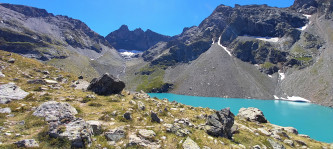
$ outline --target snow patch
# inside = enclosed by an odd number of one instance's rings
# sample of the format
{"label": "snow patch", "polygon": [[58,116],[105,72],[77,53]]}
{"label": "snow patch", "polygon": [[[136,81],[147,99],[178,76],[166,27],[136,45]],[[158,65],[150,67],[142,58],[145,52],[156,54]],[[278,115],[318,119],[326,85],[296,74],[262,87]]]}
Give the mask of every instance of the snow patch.
{"label": "snow patch", "polygon": [[127,52],[120,52],[121,56],[126,57],[130,57],[135,55],[135,53],[126,51]]}
{"label": "snow patch", "polygon": [[272,78],[273,76],[272,75],[268,75],[268,77]]}
{"label": "snow patch", "polygon": [[280,98],[275,95],[273,95],[274,97],[274,99],[278,99]]}
{"label": "snow patch", "polygon": [[215,42],[213,38],[212,39],[212,44],[215,44]]}
{"label": "snow patch", "polygon": [[285,74],[280,71],[278,73],[280,77],[281,82],[284,78],[285,80]]}
{"label": "snow patch", "polygon": [[[308,23],[304,26],[297,29],[302,31],[305,30],[308,26],[310,24],[311,24],[311,21],[309,21],[309,23]],[[312,16],[310,15],[303,14],[303,16],[304,16],[308,19]]]}
{"label": "snow patch", "polygon": [[244,35],[244,36],[253,38],[264,41],[271,42],[278,42],[280,38],[276,37],[266,37],[254,36]]}
{"label": "snow patch", "polygon": [[221,37],[220,35],[218,42],[218,45],[224,49],[230,56],[232,56],[231,52],[227,50],[227,48],[221,44],[220,45]]}
{"label": "snow patch", "polygon": [[301,102],[312,102],[306,99],[301,97],[295,96],[289,97],[288,95],[287,99],[288,101]]}

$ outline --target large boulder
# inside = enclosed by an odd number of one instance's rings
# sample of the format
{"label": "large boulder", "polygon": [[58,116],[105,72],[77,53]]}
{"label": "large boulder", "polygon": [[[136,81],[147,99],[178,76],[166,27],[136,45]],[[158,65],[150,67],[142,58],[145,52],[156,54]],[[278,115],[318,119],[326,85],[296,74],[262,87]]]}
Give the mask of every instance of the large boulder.
{"label": "large boulder", "polygon": [[187,137],[183,144],[183,148],[186,149],[200,149],[200,148],[197,144],[197,143],[193,141],[190,137]]}
{"label": "large boulder", "polygon": [[97,79],[98,78],[94,78],[91,82],[87,89],[88,90],[92,91],[99,95],[106,95],[117,94],[121,93],[121,92],[125,87],[125,83],[121,81],[113,76],[106,73],[101,77]]}
{"label": "large boulder", "polygon": [[20,89],[20,87],[11,82],[11,83],[6,84],[2,85],[0,85],[0,98],[1,104],[5,104],[8,103],[13,100],[20,100],[26,97],[29,93],[24,91],[25,90]]}
{"label": "large boulder", "polygon": [[70,121],[76,117],[74,116],[78,113],[76,109],[69,104],[68,103],[64,103],[53,101],[48,101],[39,106],[33,114],[34,115],[40,117],[45,117],[45,120],[49,122],[52,121],[60,121],[64,119],[67,119],[67,121]]}
{"label": "large boulder", "polygon": [[22,148],[38,148],[39,146],[39,144],[33,139],[27,139],[23,140],[13,143],[17,145],[17,147]]}
{"label": "large boulder", "polygon": [[92,127],[82,119],[80,118],[75,118],[75,119],[71,121],[68,123],[60,124],[56,122],[51,122],[50,124],[50,128],[49,133],[50,137],[57,138],[64,138],[70,141],[71,143],[71,147],[74,148],[84,148],[87,146],[89,147],[92,143],[92,139],[93,131]]}
{"label": "large boulder", "polygon": [[238,115],[236,116],[238,116],[242,119],[244,119],[252,122],[267,123],[267,120],[264,115],[262,111],[256,108],[251,107],[249,108],[242,108],[240,109]]}
{"label": "large boulder", "polygon": [[230,110],[230,108],[226,108],[219,111],[216,111],[216,113],[208,116],[206,124],[207,125],[210,127],[207,129],[207,133],[212,136],[219,137],[224,137],[230,139],[232,139],[232,134],[231,129],[234,123],[234,115]]}

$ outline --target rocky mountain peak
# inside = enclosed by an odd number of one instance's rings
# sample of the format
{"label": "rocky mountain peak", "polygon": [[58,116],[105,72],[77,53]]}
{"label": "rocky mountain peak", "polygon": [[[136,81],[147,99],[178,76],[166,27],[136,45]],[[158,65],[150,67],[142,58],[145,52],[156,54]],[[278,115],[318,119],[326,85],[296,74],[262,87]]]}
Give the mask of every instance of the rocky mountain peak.
{"label": "rocky mountain peak", "polygon": [[162,35],[155,32],[149,29],[145,31],[144,31],[140,28],[138,28],[132,31],[129,30],[127,25],[122,25],[119,29],[112,32],[108,35],[105,37],[108,42],[117,49],[133,50],[144,51],[148,49],[157,43],[161,41],[169,41],[171,37]]}
{"label": "rocky mountain peak", "polygon": [[27,6],[21,5],[16,5],[4,3],[0,4],[0,5],[4,7],[12,10],[23,14],[30,17],[42,17],[55,16],[51,13],[48,13],[45,9],[41,9]]}

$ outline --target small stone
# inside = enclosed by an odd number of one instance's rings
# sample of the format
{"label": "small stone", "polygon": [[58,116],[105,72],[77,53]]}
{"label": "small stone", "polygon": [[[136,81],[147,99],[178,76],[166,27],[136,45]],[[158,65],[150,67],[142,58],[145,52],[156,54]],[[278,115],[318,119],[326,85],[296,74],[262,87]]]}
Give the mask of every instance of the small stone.
{"label": "small stone", "polygon": [[132,119],[131,114],[130,112],[126,112],[123,116],[126,120],[131,120]]}
{"label": "small stone", "polygon": [[8,60],[8,63],[14,63],[16,60],[13,58],[12,58]]}
{"label": "small stone", "polygon": [[295,143],[296,141],[299,145],[303,146],[307,146],[308,145],[304,142],[300,140],[295,140]]}
{"label": "small stone", "polygon": [[87,121],[87,123],[91,126],[93,130],[93,134],[96,135],[100,135],[102,132],[101,122],[100,121],[96,121],[90,120],[92,121]]}
{"label": "small stone", "polygon": [[139,109],[144,111],[145,110],[145,106],[143,102],[139,101],[138,102],[138,107]]}
{"label": "small stone", "polygon": [[0,108],[0,113],[7,113],[8,114],[12,112],[10,108],[6,107],[8,108]]}
{"label": "small stone", "polygon": [[161,123],[159,122],[161,122],[159,116],[158,118],[157,114],[152,111],[151,112],[151,118],[153,122]]}
{"label": "small stone", "polygon": [[184,149],[200,149],[200,148],[197,144],[197,143],[193,141],[190,137],[187,137],[182,146],[183,146]]}
{"label": "small stone", "polygon": [[156,134],[153,130],[149,130],[141,129],[142,130],[138,130],[140,131],[138,132],[140,136],[141,136],[147,139],[151,139],[156,136]]}
{"label": "small stone", "polygon": [[255,149],[261,149],[260,145],[256,145],[251,148]]}
{"label": "small stone", "polygon": [[105,136],[108,141],[114,141],[116,142],[122,138],[126,137],[125,136],[125,131],[122,129],[118,128],[116,129],[112,129],[107,132],[104,133]]}
{"label": "small stone", "polygon": [[291,140],[286,139],[283,141],[286,145],[287,144],[293,147],[294,146],[294,142]]}
{"label": "small stone", "polygon": [[48,72],[50,71],[45,70],[41,72],[44,74],[47,75],[51,74]]}

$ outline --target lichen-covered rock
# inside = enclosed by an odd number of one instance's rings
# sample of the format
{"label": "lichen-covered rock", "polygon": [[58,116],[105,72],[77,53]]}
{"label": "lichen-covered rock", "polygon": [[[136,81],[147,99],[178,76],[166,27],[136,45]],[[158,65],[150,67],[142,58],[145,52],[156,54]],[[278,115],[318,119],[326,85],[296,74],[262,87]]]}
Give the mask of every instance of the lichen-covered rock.
{"label": "lichen-covered rock", "polygon": [[112,129],[104,133],[104,135],[108,141],[114,141],[116,142],[122,138],[126,137],[125,136],[125,132],[124,130],[120,128],[115,128],[117,129]]}
{"label": "lichen-covered rock", "polygon": [[23,140],[13,143],[17,145],[17,147],[22,148],[20,147],[25,148],[35,148],[39,147],[39,144],[33,139],[27,139]]}
{"label": "lichen-covered rock", "polygon": [[230,108],[226,108],[219,111],[216,111],[216,113],[209,116],[208,116],[206,124],[210,127],[207,129],[207,133],[210,135],[217,137],[224,137],[229,139],[233,138],[232,137],[231,129],[234,123],[234,115],[230,110]]}
{"label": "lichen-covered rock", "polygon": [[91,145],[92,141],[91,136],[92,138],[93,132],[93,130],[91,126],[82,119],[80,118],[76,118],[76,119],[64,124],[60,124],[56,122],[52,122],[50,123],[50,127],[49,134],[51,137],[58,138],[58,137],[67,139],[72,142],[71,143],[72,148],[83,148],[87,146],[89,147]]}
{"label": "lichen-covered rock", "polygon": [[0,85],[0,95],[1,103],[3,104],[8,103],[12,100],[20,100],[26,97],[29,93],[24,91],[25,90],[20,89],[20,87],[16,85],[14,84],[16,83],[7,83],[9,84]]}
{"label": "lichen-covered rock", "polygon": [[10,108],[6,107],[8,108],[0,108],[0,113],[7,113],[8,114],[12,112]]}
{"label": "lichen-covered rock", "polygon": [[197,143],[193,141],[190,137],[187,137],[182,146],[183,146],[184,149],[200,149],[200,148],[197,144]]}
{"label": "lichen-covered rock", "polygon": [[128,146],[131,146],[136,145],[151,149],[154,149],[161,148],[161,146],[158,142],[154,142],[150,140],[146,139],[142,137],[140,137],[135,134],[130,134],[129,137],[129,141]]}
{"label": "lichen-covered rock", "polygon": [[284,147],[285,146],[271,139],[267,139],[270,144],[273,148],[274,149],[287,149]]}
{"label": "lichen-covered rock", "polygon": [[33,114],[34,115],[40,117],[45,117],[45,120],[49,122],[50,121],[61,121],[65,119],[68,121],[70,121],[76,117],[74,116],[78,113],[76,109],[69,104],[68,103],[64,103],[53,101],[48,101],[39,106]]}
{"label": "lichen-covered rock", "polygon": [[138,132],[138,133],[140,136],[145,138],[146,139],[151,139],[156,136],[156,133],[152,130],[140,129]]}
{"label": "lichen-covered rock", "polygon": [[87,89],[88,90],[92,91],[99,95],[107,95],[116,94],[120,94],[121,92],[125,87],[125,83],[121,81],[113,76],[106,73],[101,77],[97,79],[98,78],[93,79]]}
{"label": "lichen-covered rock", "polygon": [[141,110],[145,110],[145,106],[143,102],[139,101],[138,102],[138,108]]}
{"label": "lichen-covered rock", "polygon": [[243,119],[254,122],[267,123],[267,120],[264,115],[262,111],[257,108],[249,107],[251,108],[242,108],[240,109],[238,115],[236,115]]}

